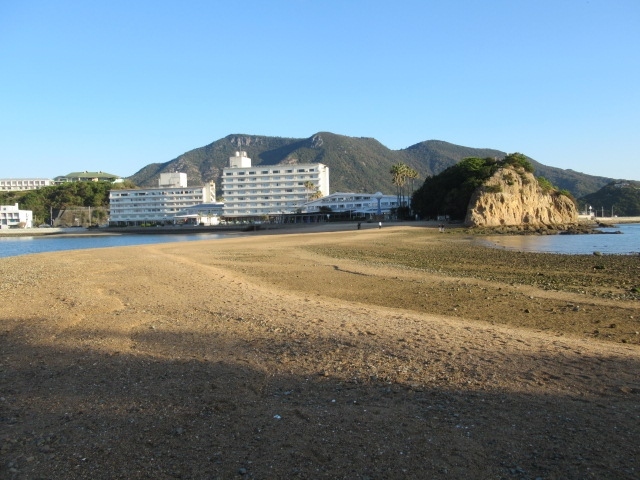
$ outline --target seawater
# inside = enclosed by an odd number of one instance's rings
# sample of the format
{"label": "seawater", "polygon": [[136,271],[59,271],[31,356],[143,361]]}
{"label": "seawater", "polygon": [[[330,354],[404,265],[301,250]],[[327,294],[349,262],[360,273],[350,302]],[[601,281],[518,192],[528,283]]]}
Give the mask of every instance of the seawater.
{"label": "seawater", "polygon": [[[504,235],[480,237],[474,237],[474,242],[493,247],[520,251],[568,254],[592,254],[597,251],[606,254],[640,254],[640,224],[622,224],[615,227],[601,230],[609,233],[577,235]],[[0,237],[0,257],[7,257],[38,253],[83,249],[113,247],[229,238],[229,234],[197,233],[195,234],[135,234],[92,236],[85,235],[67,236]]]}
{"label": "seawater", "polygon": [[621,224],[615,227],[599,229],[605,233],[599,234],[559,235],[503,235],[479,237],[473,239],[484,245],[518,251],[556,253],[561,254],[591,254],[598,252],[605,254],[640,254],[640,224]]}
{"label": "seawater", "polygon": [[0,257],[7,257],[38,253],[83,249],[115,247],[176,242],[229,238],[229,234],[195,233],[197,234],[134,234],[112,235],[101,235],[93,236],[85,235],[69,236],[65,235],[55,236],[9,237],[0,237]]}

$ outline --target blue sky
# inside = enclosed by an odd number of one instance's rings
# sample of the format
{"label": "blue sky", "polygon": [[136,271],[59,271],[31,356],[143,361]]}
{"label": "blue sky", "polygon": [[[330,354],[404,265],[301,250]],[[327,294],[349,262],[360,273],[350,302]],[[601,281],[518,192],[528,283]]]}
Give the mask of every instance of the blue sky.
{"label": "blue sky", "polygon": [[361,0],[137,1],[1,0],[0,11],[0,178],[52,177],[79,170],[103,171],[128,177],[150,163],[160,163],[234,133],[306,138],[322,130],[349,136],[373,137],[391,149],[401,149],[425,140],[436,139],[471,147],[484,147],[525,154],[546,165],[614,178],[640,179],[640,1],[636,0],[441,0]]}

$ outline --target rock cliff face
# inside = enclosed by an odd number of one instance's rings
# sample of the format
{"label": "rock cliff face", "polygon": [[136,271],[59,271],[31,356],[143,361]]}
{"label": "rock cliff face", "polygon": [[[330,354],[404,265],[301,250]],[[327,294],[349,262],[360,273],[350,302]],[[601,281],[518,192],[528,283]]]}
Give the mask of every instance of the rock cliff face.
{"label": "rock cliff face", "polygon": [[578,214],[576,206],[571,199],[556,192],[544,193],[533,174],[520,169],[506,167],[499,170],[472,194],[465,220],[465,226],[478,227],[523,226],[535,227],[546,226],[575,225],[578,221]]}

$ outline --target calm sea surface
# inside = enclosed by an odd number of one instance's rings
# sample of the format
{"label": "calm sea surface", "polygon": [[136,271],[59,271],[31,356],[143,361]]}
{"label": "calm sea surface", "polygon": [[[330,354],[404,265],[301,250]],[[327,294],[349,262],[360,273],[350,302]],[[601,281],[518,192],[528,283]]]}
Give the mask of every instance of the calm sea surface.
{"label": "calm sea surface", "polygon": [[640,224],[621,224],[614,228],[599,229],[604,232],[623,232],[619,234],[601,234],[536,236],[536,235],[495,236],[477,237],[478,242],[490,246],[520,251],[557,253],[566,254],[592,254],[597,251],[606,254],[635,254],[640,253]]}
{"label": "calm sea surface", "polygon": [[97,236],[88,236],[84,235],[74,236],[50,236],[44,237],[40,236],[28,237],[0,237],[0,257],[8,257],[36,253],[83,249],[141,245],[150,244],[230,238],[230,234],[222,234],[203,233],[199,234],[132,234]]}

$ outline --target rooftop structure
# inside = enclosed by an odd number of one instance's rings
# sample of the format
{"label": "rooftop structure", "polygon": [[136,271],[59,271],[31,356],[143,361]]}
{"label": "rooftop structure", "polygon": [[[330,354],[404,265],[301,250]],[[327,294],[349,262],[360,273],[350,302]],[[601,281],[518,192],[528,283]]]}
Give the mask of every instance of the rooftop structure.
{"label": "rooftop structure", "polygon": [[159,188],[168,187],[187,187],[188,183],[187,178],[187,174],[178,172],[170,172],[166,173],[161,173],[159,179]]}

